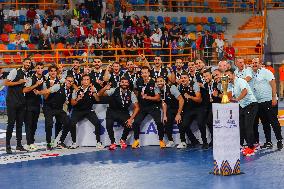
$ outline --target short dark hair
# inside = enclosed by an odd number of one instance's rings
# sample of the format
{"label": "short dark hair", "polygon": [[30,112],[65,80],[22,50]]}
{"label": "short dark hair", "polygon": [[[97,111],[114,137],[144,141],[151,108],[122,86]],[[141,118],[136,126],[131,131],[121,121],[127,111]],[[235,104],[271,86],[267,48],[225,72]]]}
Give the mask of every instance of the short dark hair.
{"label": "short dark hair", "polygon": [[53,64],[49,66],[48,69],[49,73],[51,70],[52,69],[56,69],[54,70],[58,71],[58,67],[55,65]]}
{"label": "short dark hair", "polygon": [[233,69],[229,69],[224,72],[231,72],[229,73],[234,74],[234,70]]}
{"label": "short dark hair", "polygon": [[37,62],[39,63],[36,63],[35,67],[38,66],[43,66],[45,65],[41,62]]}
{"label": "short dark hair", "polygon": [[23,62],[27,60],[31,61],[31,59],[27,57],[28,58],[24,58],[23,61]]}
{"label": "short dark hair", "polygon": [[122,80],[126,80],[130,83],[129,79],[124,76],[122,76],[120,80],[121,81]]}
{"label": "short dark hair", "polygon": [[147,66],[142,66],[141,70],[143,70],[147,69],[148,71],[149,72],[150,72],[150,68]]}
{"label": "short dark hair", "polygon": [[211,70],[209,69],[207,69],[203,71],[203,75],[204,73],[208,73],[212,74]]}
{"label": "short dark hair", "polygon": [[180,74],[183,75],[189,76],[187,72],[184,71]]}

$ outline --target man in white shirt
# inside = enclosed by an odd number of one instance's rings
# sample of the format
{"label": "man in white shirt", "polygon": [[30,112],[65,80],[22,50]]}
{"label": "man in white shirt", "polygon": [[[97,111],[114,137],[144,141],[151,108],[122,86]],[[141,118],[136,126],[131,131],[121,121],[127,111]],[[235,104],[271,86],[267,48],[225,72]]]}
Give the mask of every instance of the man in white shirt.
{"label": "man in white shirt", "polygon": [[[157,29],[154,34],[150,37],[152,47],[155,48],[159,49],[160,47],[161,49],[161,38],[162,34],[160,33],[158,29]],[[160,50],[155,50],[154,53],[155,55],[159,56],[160,54]]]}
{"label": "man in white shirt", "polygon": [[88,38],[86,38],[85,43],[86,43],[88,47],[92,47],[95,43],[95,40],[93,36],[91,35],[93,34],[88,34]]}
{"label": "man in white shirt", "polygon": [[18,21],[19,15],[19,10],[16,10],[14,6],[9,12],[8,16],[9,20],[10,20],[15,23],[16,22]]}
{"label": "man in white shirt", "polygon": [[216,51],[218,55],[218,60],[221,61],[223,57],[224,40],[222,38],[221,33],[219,33],[217,39],[215,39],[216,47]]}

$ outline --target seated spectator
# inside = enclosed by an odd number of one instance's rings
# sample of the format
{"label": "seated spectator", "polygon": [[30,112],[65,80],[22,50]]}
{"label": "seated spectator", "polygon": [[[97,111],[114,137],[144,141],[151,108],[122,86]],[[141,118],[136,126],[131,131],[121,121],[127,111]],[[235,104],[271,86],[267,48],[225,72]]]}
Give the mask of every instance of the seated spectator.
{"label": "seated spectator", "polygon": [[76,17],[77,17],[78,20],[80,17],[80,9],[79,4],[76,4],[75,7],[72,12],[73,12],[73,18]]}
{"label": "seated spectator", "polygon": [[37,44],[39,41],[39,37],[41,34],[41,29],[39,24],[35,24],[32,28],[31,31],[31,35],[30,37],[31,43]]}
{"label": "seated spectator", "polygon": [[46,35],[42,35],[40,38],[38,48],[40,50],[51,50],[51,45],[49,40],[47,36]]}
{"label": "seated spectator", "polygon": [[54,33],[53,28],[47,25],[47,23],[45,23],[43,28],[41,28],[41,34],[45,36],[50,40],[51,40],[51,36],[52,37]]}
{"label": "seated spectator", "polygon": [[31,34],[31,31],[32,27],[30,23],[30,22],[27,21],[24,26],[24,32],[28,34]]}
{"label": "seated spectator", "polygon": [[86,8],[84,4],[82,4],[80,11],[80,18],[90,19],[89,18],[89,12]]}
{"label": "seated spectator", "polygon": [[73,16],[72,11],[71,9],[68,9],[67,5],[62,12],[62,20],[66,23],[64,24],[69,25],[72,23],[70,22]]}
{"label": "seated spectator", "polygon": [[59,28],[58,27],[58,32],[57,32],[59,40],[61,43],[65,43],[67,37],[69,33],[68,27],[65,25],[64,21],[61,21],[61,24]]}
{"label": "seated spectator", "polygon": [[93,36],[91,36],[93,35],[89,33],[88,36],[88,38],[86,38],[85,42],[87,46],[87,47],[92,48],[94,45],[95,44],[95,40]]}
{"label": "seated spectator", "polygon": [[75,44],[77,40],[76,37],[72,31],[70,31],[69,34],[66,39],[66,43],[68,43],[72,45],[74,45]]}
{"label": "seated spectator", "polygon": [[177,55],[178,53],[178,44],[175,38],[171,41],[170,45],[171,47],[171,51],[173,52],[170,52],[174,55]]}
{"label": "seated spectator", "polygon": [[125,32],[127,36],[136,35],[137,33],[137,31],[135,27],[131,26],[129,26],[126,30],[126,32]]}
{"label": "seated spectator", "polygon": [[34,25],[39,25],[40,28],[44,27],[43,26],[41,19],[39,15],[40,14],[36,14],[35,17],[33,24]]}
{"label": "seated spectator", "polygon": [[58,32],[58,27],[60,27],[61,23],[61,22],[57,16],[55,16],[52,21],[52,22],[51,26],[55,34],[56,33]]}
{"label": "seated spectator", "polygon": [[67,43],[66,44],[66,50],[63,51],[63,54],[66,58],[66,62],[70,62],[72,60],[67,57],[74,56],[74,52],[73,47],[71,44]]}
{"label": "seated spectator", "polygon": [[28,48],[26,43],[24,39],[24,38],[21,37],[21,34],[17,34],[14,40],[13,44],[15,44],[18,50],[28,50]]}
{"label": "seated spectator", "polygon": [[106,35],[105,34],[105,30],[102,28],[101,24],[98,24],[98,28],[96,29],[96,33],[101,35],[102,36]]}
{"label": "seated spectator", "polygon": [[12,22],[16,23],[18,21],[19,15],[19,10],[15,10],[17,9],[15,7],[11,7],[13,8],[9,11],[8,15],[8,19]]}
{"label": "seated spectator", "polygon": [[45,10],[45,16],[46,14],[49,18],[53,18],[54,16],[54,11],[50,6],[49,8]]}
{"label": "seated spectator", "polygon": [[177,41],[179,37],[180,37],[179,34],[179,26],[178,28],[177,24],[173,24],[175,25],[171,28],[170,27],[169,33],[172,40],[175,38]]}
{"label": "seated spectator", "polygon": [[87,38],[88,34],[88,30],[86,26],[84,26],[82,22],[81,22],[79,27],[78,27],[76,31],[77,37],[77,39],[81,41],[82,40],[83,41]]}
{"label": "seated spectator", "polygon": [[[98,34],[95,38],[95,47],[96,49],[100,49],[104,47],[107,42],[104,37],[100,34]],[[97,55],[95,56],[100,56],[102,55],[102,51],[95,51],[93,52]]]}
{"label": "seated spectator", "polygon": [[31,23],[33,23],[36,15],[37,13],[35,9],[33,8],[35,7],[30,7],[28,11],[27,12],[26,17],[27,15],[27,21]]}
{"label": "seated spectator", "polygon": [[180,37],[177,43],[178,49],[178,54],[184,54],[184,51],[185,43],[182,38],[183,37]]}
{"label": "seated spectator", "polygon": [[152,50],[150,49],[151,47],[151,39],[145,34],[144,33],[144,38],[143,42],[145,50],[144,51],[145,54],[148,55],[152,54]]}
{"label": "seated spectator", "polygon": [[75,15],[72,20],[71,18],[71,25],[72,29],[77,29],[79,26],[79,21],[77,17]]}
{"label": "seated spectator", "polygon": [[144,32],[144,28],[142,27],[140,23],[138,23],[136,27],[136,30],[138,34],[140,34]]}
{"label": "seated spectator", "polygon": [[74,56],[80,56],[84,53],[86,48],[82,41],[80,41],[76,44],[76,48],[75,46],[76,50],[74,52]]}

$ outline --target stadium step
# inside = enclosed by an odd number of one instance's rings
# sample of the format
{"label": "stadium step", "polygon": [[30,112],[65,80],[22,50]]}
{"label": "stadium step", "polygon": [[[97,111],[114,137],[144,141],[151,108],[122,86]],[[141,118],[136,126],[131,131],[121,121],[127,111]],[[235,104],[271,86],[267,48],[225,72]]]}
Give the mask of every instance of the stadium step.
{"label": "stadium step", "polygon": [[237,33],[237,34],[232,37],[234,38],[238,38],[236,39],[243,38],[260,38],[261,36],[261,32],[250,32],[248,33]]}
{"label": "stadium step", "polygon": [[237,40],[233,42],[233,46],[239,47],[246,46],[251,46],[255,47],[256,45],[259,41],[260,40]]}

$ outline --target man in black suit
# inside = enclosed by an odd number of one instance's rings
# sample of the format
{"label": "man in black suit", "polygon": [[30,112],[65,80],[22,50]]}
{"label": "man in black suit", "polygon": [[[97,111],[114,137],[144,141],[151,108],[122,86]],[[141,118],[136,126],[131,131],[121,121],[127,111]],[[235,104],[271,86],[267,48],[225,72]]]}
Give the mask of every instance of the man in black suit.
{"label": "man in black suit", "polygon": [[214,42],[214,40],[212,36],[209,31],[205,31],[204,37],[203,35],[202,38],[201,47],[204,48],[204,58],[208,66],[209,64],[210,66],[210,62],[212,58],[212,46]]}

